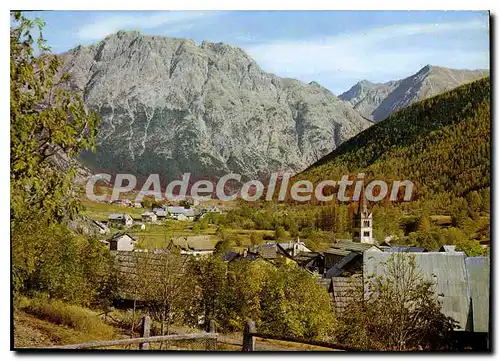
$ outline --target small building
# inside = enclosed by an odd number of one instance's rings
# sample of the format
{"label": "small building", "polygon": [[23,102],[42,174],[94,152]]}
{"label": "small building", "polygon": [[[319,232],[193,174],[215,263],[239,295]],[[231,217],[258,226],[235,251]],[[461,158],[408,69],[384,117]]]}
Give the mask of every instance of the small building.
{"label": "small building", "polygon": [[133,251],[137,240],[129,235],[124,233],[118,233],[108,240],[109,244],[109,247],[111,251]]}
{"label": "small building", "polygon": [[304,242],[301,242],[300,239],[296,239],[298,240],[294,242],[293,241],[289,242],[283,242],[279,243],[280,246],[285,250],[286,250],[289,255],[293,257],[297,256],[298,254],[302,252],[302,253],[311,252],[311,250],[306,247]]}
{"label": "small building", "polygon": [[129,227],[133,225],[133,218],[128,214],[111,214],[108,218],[108,224],[109,226],[120,227]]}
{"label": "small building", "polygon": [[148,212],[144,212],[141,216],[143,222],[146,223],[155,223],[157,220],[157,214],[151,211],[146,211]]}
{"label": "small building", "polygon": [[186,208],[178,206],[168,206],[166,210],[167,213],[170,218],[183,221],[190,221],[194,220],[195,216],[195,214],[194,210],[190,208]]}
{"label": "small building", "polygon": [[129,207],[132,206],[132,202],[130,200],[126,199],[119,199],[114,201],[111,203],[125,207]]}
{"label": "small building", "polygon": [[166,219],[168,215],[168,213],[165,209],[161,208],[154,208],[152,211],[156,216],[159,221]]}
{"label": "small building", "polygon": [[136,202],[132,205],[136,208],[142,208],[142,204],[137,202]]}
{"label": "small building", "polygon": [[199,235],[201,236],[190,236],[178,237],[170,239],[169,244],[167,248],[173,247],[177,247],[181,250],[181,254],[192,255],[209,255],[214,253],[215,246],[209,236]]}
{"label": "small building", "polygon": [[278,243],[266,243],[258,246],[258,254],[264,259],[273,263],[297,264],[297,261],[293,259],[293,257]]}

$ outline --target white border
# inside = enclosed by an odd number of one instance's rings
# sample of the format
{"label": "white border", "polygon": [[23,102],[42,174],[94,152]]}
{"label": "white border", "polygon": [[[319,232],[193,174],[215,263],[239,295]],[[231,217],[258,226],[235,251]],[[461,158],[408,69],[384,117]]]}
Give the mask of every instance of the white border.
{"label": "white border", "polygon": [[[29,0],[8,1],[5,10],[0,13],[3,27],[1,64],[2,74],[2,106],[3,120],[0,124],[0,145],[2,149],[0,160],[2,175],[0,179],[3,191],[0,201],[1,221],[1,233],[3,242],[9,243],[9,198],[9,179],[7,175],[10,163],[9,158],[10,151],[8,146],[9,142],[9,104],[7,100],[9,79],[7,74],[9,45],[6,35],[10,21],[7,9],[40,9],[79,10],[229,10],[278,10],[282,9],[293,10],[442,10],[492,10],[493,15],[497,14],[498,1],[486,1],[482,0],[468,1],[455,0],[439,1],[426,0],[412,1],[402,1],[388,0],[383,2],[359,1],[354,0],[339,2],[330,0],[296,1],[259,0],[255,1],[215,0],[202,1],[191,0],[175,1],[143,0],[139,2],[127,2],[115,0],[88,0],[81,2],[75,2],[55,0],[37,1]],[[8,291],[10,287],[10,252],[6,251],[7,245],[1,253],[3,269],[1,276],[1,289],[3,293],[1,308],[1,319],[2,359],[11,359],[16,355],[8,351],[10,346],[10,295]],[[179,355],[173,354],[157,356],[170,359],[191,358],[197,356],[193,354]],[[290,354],[282,355],[274,354],[272,355],[258,355],[262,359],[290,357]],[[104,359],[122,357],[122,355],[93,355],[93,359]],[[500,147],[496,145],[494,157],[496,167],[500,159]],[[422,356],[431,359],[438,359],[445,355],[429,354],[422,354]],[[499,200],[496,193],[494,214],[498,214],[499,207]],[[498,348],[498,328],[495,326],[495,339],[493,343]],[[495,139],[499,139],[500,126],[496,125],[494,135]],[[354,359],[362,359],[367,355],[348,355]],[[498,120],[498,106],[494,106],[495,113],[493,119]],[[314,357],[331,358],[332,354],[321,354]],[[497,290],[498,278],[494,277],[494,290]],[[201,357],[219,357],[220,353],[212,355],[204,355]],[[498,104],[498,93],[495,92],[494,104]],[[139,359],[139,355],[130,355],[126,358]],[[34,359],[36,355],[30,356],[25,355],[23,359]],[[494,37],[495,48],[498,49],[498,38]],[[496,61],[492,66],[494,75],[496,71]],[[60,355],[59,359],[68,359],[71,357]],[[494,180],[498,179],[498,173],[494,171]],[[497,255],[491,262],[496,265]],[[386,357],[379,354],[371,357]],[[493,313],[495,324],[497,319]],[[296,356],[303,357],[304,353]]]}

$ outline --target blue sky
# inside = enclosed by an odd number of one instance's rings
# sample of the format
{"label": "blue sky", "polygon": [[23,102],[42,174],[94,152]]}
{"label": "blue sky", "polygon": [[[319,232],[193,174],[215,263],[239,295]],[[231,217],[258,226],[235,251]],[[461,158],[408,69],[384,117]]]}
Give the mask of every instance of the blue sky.
{"label": "blue sky", "polygon": [[489,36],[487,12],[433,11],[249,11],[236,12],[194,11],[177,12],[87,11],[33,12],[30,17],[38,16],[46,21],[45,37],[55,53],[63,52],[79,44],[91,44],[120,29],[139,30],[146,34],[190,38],[199,43],[204,40],[215,42],[227,42],[242,48],[253,57],[264,70],[285,77],[291,77],[307,82],[316,81],[338,95],[362,79],[367,79],[374,82],[383,82],[411,75],[427,64],[463,69],[489,68]]}

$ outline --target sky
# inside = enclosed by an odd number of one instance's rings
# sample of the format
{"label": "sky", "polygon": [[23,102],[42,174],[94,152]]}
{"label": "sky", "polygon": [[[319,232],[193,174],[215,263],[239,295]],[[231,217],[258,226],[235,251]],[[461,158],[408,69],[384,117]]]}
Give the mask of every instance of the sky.
{"label": "sky", "polygon": [[483,11],[223,11],[142,11],[53,11],[31,13],[29,17],[41,17],[46,23],[44,35],[53,52],[60,53],[81,44],[86,45],[100,41],[107,35],[120,30],[138,30],[145,34],[193,39],[198,45],[204,40],[229,43],[240,47],[256,60],[263,70],[285,77],[295,78],[305,82],[316,81],[337,95],[347,90],[356,83],[364,79],[374,82],[384,82],[410,76],[428,64],[458,69],[489,69],[489,24],[488,13]]}

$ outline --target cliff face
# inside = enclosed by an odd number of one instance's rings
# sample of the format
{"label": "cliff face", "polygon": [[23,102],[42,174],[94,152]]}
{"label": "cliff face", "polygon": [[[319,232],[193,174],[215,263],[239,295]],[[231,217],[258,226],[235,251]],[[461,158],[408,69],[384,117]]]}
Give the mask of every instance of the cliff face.
{"label": "cliff face", "polygon": [[296,80],[281,78],[263,71],[243,50],[227,44],[203,42],[199,47],[191,40],[142,35],[137,32],[120,31],[91,46],[79,46],[62,55],[64,59],[63,71],[72,74],[72,85],[81,90],[86,104],[100,113],[103,122],[98,141],[98,153],[81,155],[85,163],[95,170],[142,174],[159,173],[169,177],[188,171],[199,176],[218,176],[232,171],[248,177],[262,176],[274,171],[301,171],[371,124],[347,103],[334,96],[331,92],[315,83],[305,84]]}
{"label": "cliff face", "polygon": [[380,84],[375,84],[365,80],[358,83],[346,92],[339,96],[340,99],[350,102],[357,111],[368,119],[379,121],[384,119],[394,112],[410,105],[415,102],[429,98],[467,83],[489,75],[488,70],[457,70],[434,66],[427,65],[414,75],[401,80],[392,81]]}

